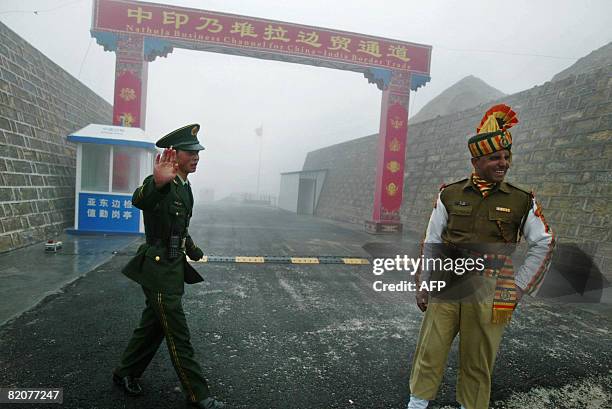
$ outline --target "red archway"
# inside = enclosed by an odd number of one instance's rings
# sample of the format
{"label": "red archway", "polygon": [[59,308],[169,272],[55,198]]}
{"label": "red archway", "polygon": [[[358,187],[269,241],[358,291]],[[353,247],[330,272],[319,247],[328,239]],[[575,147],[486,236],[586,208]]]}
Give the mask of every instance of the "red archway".
{"label": "red archway", "polygon": [[336,30],[217,12],[127,0],[94,0],[94,7],[91,34],[104,49],[116,53],[116,62],[113,125],[144,128],[145,122],[148,62],[153,62],[157,56],[166,56],[176,47],[291,62],[359,72],[382,90],[382,100],[376,183],[372,220],[366,221],[366,229],[371,232],[401,232],[400,213],[402,198],[405,152],[408,127],[409,90],[415,90],[430,81],[431,46]]}

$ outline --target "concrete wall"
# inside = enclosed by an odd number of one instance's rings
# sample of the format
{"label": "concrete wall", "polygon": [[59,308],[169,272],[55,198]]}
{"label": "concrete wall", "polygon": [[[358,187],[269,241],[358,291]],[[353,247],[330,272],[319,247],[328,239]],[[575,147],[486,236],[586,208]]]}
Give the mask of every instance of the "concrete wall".
{"label": "concrete wall", "polygon": [[299,189],[300,172],[294,172],[292,173],[287,173],[281,174],[280,188],[278,202],[278,207],[285,210],[295,213],[297,212]]}
{"label": "concrete wall", "polygon": [[[541,85],[496,101],[509,104],[518,114],[520,122],[512,131],[514,142],[514,162],[507,179],[534,190],[544,209],[545,216],[562,242],[590,244],[598,248],[596,262],[605,271],[612,271],[612,109],[612,65],[586,73]],[[401,215],[404,227],[423,234],[439,185],[466,177],[471,170],[466,142],[486,110],[492,103],[409,126],[406,159],[404,199]],[[329,170],[316,214],[323,217],[360,223],[371,217],[374,189],[377,134],[310,152],[305,160],[304,170],[325,168]]]}
{"label": "concrete wall", "polygon": [[0,252],[24,246],[51,237],[65,228],[73,225],[74,215],[74,192],[76,157],[76,147],[66,141],[66,135],[90,123],[110,124],[112,120],[112,109],[111,105],[50,60],[7,27],[0,22]]}
{"label": "concrete wall", "polygon": [[360,223],[371,216],[376,169],[377,135],[371,135],[311,152],[307,156],[303,170],[328,169],[327,175],[319,197],[316,215],[339,220]]}

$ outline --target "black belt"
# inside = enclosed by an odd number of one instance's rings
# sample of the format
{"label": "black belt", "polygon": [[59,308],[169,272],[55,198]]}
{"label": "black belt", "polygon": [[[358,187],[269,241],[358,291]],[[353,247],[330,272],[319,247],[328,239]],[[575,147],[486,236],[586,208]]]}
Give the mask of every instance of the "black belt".
{"label": "black belt", "polygon": [[[146,237],[146,244],[153,246],[163,247],[167,247],[168,245],[168,241],[160,238],[154,238]],[[185,239],[187,238],[182,238],[181,241],[181,245],[180,249],[185,251]]]}
{"label": "black belt", "polygon": [[159,238],[154,238],[146,237],[146,244],[153,246],[156,246],[165,247],[167,243],[168,242]]}
{"label": "black belt", "polygon": [[506,260],[512,256],[506,254],[500,253],[485,253],[473,250],[468,248],[464,248],[448,243],[447,242],[446,246],[451,246],[449,250],[455,254],[452,255],[456,258],[466,258],[475,259],[480,258],[484,260],[484,269],[499,270],[506,264]]}

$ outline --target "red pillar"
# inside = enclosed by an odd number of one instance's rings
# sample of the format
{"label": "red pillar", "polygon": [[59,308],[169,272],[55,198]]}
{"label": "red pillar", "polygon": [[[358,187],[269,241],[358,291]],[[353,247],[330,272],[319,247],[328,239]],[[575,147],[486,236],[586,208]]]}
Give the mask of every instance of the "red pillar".
{"label": "red pillar", "polygon": [[400,213],[403,195],[405,152],[408,127],[408,112],[410,85],[410,74],[402,72],[393,72],[390,84],[387,89],[383,91],[378,149],[376,183],[372,220],[366,220],[365,224],[366,230],[371,233],[390,233],[403,231],[400,219]]}
{"label": "red pillar", "polygon": [[144,129],[145,125],[146,111],[146,95],[148,64],[144,57],[144,37],[140,36],[124,35],[118,35],[116,54],[115,86],[114,93],[113,120],[113,125],[128,127],[139,127]]}

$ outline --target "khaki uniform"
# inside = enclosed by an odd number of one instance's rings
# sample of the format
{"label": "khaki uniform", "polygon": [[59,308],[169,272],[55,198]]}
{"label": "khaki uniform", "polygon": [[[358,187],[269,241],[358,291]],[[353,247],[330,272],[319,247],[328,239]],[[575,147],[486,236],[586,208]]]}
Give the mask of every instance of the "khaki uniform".
{"label": "khaki uniform", "polygon": [[[143,211],[146,237],[146,243],[139,247],[136,255],[122,271],[125,275],[140,284],[143,288],[146,300],[140,323],[134,332],[115,372],[119,377],[129,376],[140,377],[154,356],[165,337],[172,362],[187,398],[192,402],[197,402],[209,397],[209,390],[199,365],[194,358],[194,352],[190,340],[190,335],[181,301],[184,290],[184,282],[193,283],[202,281],[202,277],[187,262],[185,253],[195,260],[202,257],[202,251],[195,246],[188,233],[188,225],[192,214],[193,198],[190,187],[177,177],[158,191],[155,187],[153,177],[149,175],[135,192],[132,199],[133,205]],[[168,241],[172,231],[179,236],[181,244],[178,257],[171,260],[168,256]]]}
{"label": "khaki uniform", "polygon": [[475,243],[517,243],[519,228],[532,204],[530,193],[506,182],[502,182],[491,194],[483,198],[477,187],[473,185],[469,178],[447,186],[441,191],[440,198],[448,213],[448,224],[442,235],[443,242],[457,244],[457,245]]}
{"label": "khaki uniform", "polygon": [[[410,379],[411,395],[428,401],[435,398],[441,382],[452,342],[456,335],[460,334],[460,367],[457,382],[457,400],[467,409],[488,409],[492,373],[496,355],[506,323],[492,323],[494,297],[499,289],[495,270],[485,270],[489,273],[477,278],[486,296],[476,301],[441,302],[431,299],[423,319],[416,350],[414,356]],[[493,244],[516,243],[522,229],[530,246],[531,259],[516,282],[525,292],[531,292],[540,280],[537,276],[545,271],[544,265],[534,269],[532,265],[535,261],[546,263],[541,251],[548,251],[553,237],[534,213],[534,201],[530,193],[506,182],[501,182],[485,199],[469,178],[442,188],[428,227],[425,243],[446,243],[462,248],[475,244],[482,245]],[[428,280],[427,271],[416,277],[418,282]]]}

